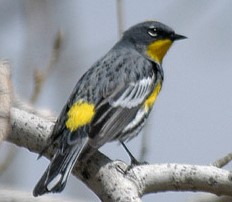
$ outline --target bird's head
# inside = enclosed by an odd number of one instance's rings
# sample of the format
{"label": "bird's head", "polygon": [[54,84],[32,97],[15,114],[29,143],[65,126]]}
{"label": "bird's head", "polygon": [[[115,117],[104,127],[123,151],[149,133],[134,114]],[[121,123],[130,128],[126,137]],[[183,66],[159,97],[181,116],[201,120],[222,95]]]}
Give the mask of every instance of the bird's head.
{"label": "bird's head", "polygon": [[154,61],[160,64],[161,63],[163,58],[173,43],[174,41],[184,39],[187,37],[175,33],[174,30],[167,26],[159,22],[155,21],[148,21],[146,22],[140,23],[130,28],[126,31],[124,32],[123,39],[129,41],[135,45],[136,49],[142,54],[149,59]]}

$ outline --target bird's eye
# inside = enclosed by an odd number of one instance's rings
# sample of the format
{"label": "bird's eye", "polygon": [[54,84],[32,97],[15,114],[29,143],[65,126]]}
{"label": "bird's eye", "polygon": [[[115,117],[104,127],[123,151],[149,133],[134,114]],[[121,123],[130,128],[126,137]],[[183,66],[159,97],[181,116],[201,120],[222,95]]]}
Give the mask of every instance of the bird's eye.
{"label": "bird's eye", "polygon": [[152,27],[148,30],[148,34],[153,37],[157,37],[158,33],[157,29],[158,28]]}

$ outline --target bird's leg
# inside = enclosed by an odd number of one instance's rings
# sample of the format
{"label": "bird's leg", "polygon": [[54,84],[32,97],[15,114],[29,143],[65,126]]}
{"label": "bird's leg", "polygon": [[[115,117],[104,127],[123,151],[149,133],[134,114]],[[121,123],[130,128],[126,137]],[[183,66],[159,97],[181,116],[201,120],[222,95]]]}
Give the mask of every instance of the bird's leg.
{"label": "bird's leg", "polygon": [[147,162],[139,162],[132,154],[129,150],[124,143],[125,142],[120,141],[120,142],[122,145],[124,149],[125,149],[129,156],[131,160],[131,164],[129,169],[128,170],[134,167],[135,166],[139,165],[148,164]]}

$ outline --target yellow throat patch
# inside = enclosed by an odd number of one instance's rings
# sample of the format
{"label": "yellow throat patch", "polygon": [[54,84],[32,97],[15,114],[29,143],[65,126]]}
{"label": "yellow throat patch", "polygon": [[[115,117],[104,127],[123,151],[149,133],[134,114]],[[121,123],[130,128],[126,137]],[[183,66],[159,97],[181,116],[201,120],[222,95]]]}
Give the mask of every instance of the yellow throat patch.
{"label": "yellow throat patch", "polygon": [[159,82],[156,86],[152,93],[151,94],[145,101],[144,103],[145,111],[148,112],[149,110],[153,105],[161,89],[161,82]]}
{"label": "yellow throat patch", "polygon": [[163,58],[172,44],[172,41],[169,39],[160,39],[162,40],[158,40],[149,45],[147,51],[147,55],[156,62],[160,64],[161,63]]}
{"label": "yellow throat patch", "polygon": [[77,101],[79,102],[74,103],[67,113],[68,117],[67,121],[66,122],[66,126],[71,132],[77,130],[78,128],[90,123],[95,113],[95,109],[93,104],[91,103],[86,102],[82,101]]}

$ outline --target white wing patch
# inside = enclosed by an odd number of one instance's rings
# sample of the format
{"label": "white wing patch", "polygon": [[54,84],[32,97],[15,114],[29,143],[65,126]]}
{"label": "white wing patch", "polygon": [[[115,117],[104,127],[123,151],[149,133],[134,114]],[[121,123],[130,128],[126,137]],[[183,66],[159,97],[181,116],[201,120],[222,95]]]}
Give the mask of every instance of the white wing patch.
{"label": "white wing patch", "polygon": [[134,120],[133,120],[124,128],[123,132],[127,132],[129,130],[133,128],[140,122],[141,122],[146,114],[146,112],[142,107],[137,113]]}
{"label": "white wing patch", "polygon": [[153,82],[154,80],[154,76],[150,77],[148,77],[141,80],[136,83],[131,83],[127,89],[125,91],[118,99],[111,103],[113,107],[118,107],[118,106],[126,108],[131,108],[137,106],[137,105],[142,103],[144,99],[149,93],[149,88]]}

